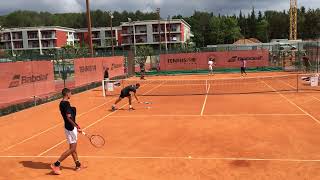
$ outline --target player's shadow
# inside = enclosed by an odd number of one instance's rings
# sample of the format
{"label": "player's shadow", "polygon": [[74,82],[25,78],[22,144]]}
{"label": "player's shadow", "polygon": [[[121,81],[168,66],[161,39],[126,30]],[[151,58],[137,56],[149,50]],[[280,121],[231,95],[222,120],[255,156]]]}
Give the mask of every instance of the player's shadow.
{"label": "player's shadow", "polygon": [[[117,109],[116,111],[129,111],[129,109],[119,108],[121,109]],[[116,112],[111,109],[109,109],[109,112]]]}
{"label": "player's shadow", "polygon": [[[52,164],[48,163],[41,162],[27,161],[21,161],[20,164],[22,164],[24,167],[34,169],[42,169],[42,170],[44,169],[51,170],[50,165]],[[74,168],[61,166],[61,170],[62,169],[74,170]],[[54,173],[52,172],[48,173],[46,174],[48,175],[54,175]]]}

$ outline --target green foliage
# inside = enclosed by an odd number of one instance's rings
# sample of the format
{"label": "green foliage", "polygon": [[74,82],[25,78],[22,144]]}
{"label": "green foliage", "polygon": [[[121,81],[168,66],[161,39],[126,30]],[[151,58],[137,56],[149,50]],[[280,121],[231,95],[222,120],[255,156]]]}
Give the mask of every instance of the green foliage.
{"label": "green foliage", "polygon": [[136,49],[137,54],[136,61],[137,64],[141,64],[142,62],[144,65],[147,59],[149,55],[150,56],[154,54],[153,48],[149,46],[137,46],[137,51]]}
{"label": "green foliage", "polygon": [[229,17],[224,16],[220,17],[212,17],[210,21],[210,28],[211,30],[210,35],[211,41],[215,44],[223,44],[232,43],[236,40],[241,37],[240,28],[236,19],[232,17]]}
{"label": "green foliage", "polygon": [[[48,12],[23,11],[22,11],[16,11],[4,16],[0,16],[0,24],[7,28],[18,27],[46,26],[59,26],[75,28],[86,28],[86,13],[72,13],[52,14]],[[152,12],[144,13],[140,11],[132,12],[122,11],[124,12],[118,12],[117,11],[113,12],[113,16],[114,14],[113,25],[115,26],[119,26],[121,22],[126,22],[128,17],[135,21],[138,20],[153,20],[158,18],[157,14]],[[111,18],[108,12],[100,10],[91,11],[92,25],[94,27],[103,27],[110,26],[111,21],[110,18]]]}

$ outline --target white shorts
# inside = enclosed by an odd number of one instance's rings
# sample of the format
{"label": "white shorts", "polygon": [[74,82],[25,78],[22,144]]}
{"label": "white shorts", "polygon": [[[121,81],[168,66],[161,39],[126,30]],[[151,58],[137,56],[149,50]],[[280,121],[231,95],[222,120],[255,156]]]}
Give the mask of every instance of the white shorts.
{"label": "white shorts", "polygon": [[209,70],[212,71],[213,69],[213,67],[211,66],[209,66]]}
{"label": "white shorts", "polygon": [[77,143],[78,135],[78,131],[76,127],[74,127],[73,131],[68,131],[70,130],[65,129],[66,138],[69,144],[73,144]]}

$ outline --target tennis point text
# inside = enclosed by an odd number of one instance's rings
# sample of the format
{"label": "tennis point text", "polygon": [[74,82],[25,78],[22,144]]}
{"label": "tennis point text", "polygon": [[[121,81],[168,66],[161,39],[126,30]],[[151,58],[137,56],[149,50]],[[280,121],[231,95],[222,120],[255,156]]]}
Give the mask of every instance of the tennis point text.
{"label": "tennis point text", "polygon": [[175,59],[168,59],[168,63],[173,63],[171,64],[176,63],[190,63],[188,64],[193,63],[191,64],[196,63],[197,63],[197,59],[195,58],[179,58]]}
{"label": "tennis point text", "polygon": [[80,66],[79,69],[80,67],[80,71],[81,73],[88,72],[95,72],[96,70],[96,65],[92,65],[88,66]]}

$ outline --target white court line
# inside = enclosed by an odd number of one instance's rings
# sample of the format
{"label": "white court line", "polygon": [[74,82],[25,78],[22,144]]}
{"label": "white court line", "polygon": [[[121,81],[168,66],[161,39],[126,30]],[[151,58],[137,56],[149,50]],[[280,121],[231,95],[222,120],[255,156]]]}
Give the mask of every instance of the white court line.
{"label": "white court line", "polygon": [[[60,123],[54,126],[49,128],[34,135],[19,142],[15,144],[10,146],[0,152],[4,152],[9,150],[17,146],[18,145],[22,144],[26,142],[43,134],[64,124],[63,122],[61,123]],[[93,108],[88,111],[85,112],[78,115],[78,119],[79,118],[84,115],[89,113],[105,105],[113,100],[114,99],[110,99],[110,100],[100,105]]]}
{"label": "white court line", "polygon": [[264,83],[271,89],[274,91],[276,91],[277,95],[278,94],[291,104],[298,108],[298,109],[304,113],[312,119],[319,124],[320,124],[320,121],[309,113],[303,109],[295,103],[279,92],[274,89],[273,87],[266,83],[267,82],[261,81]]}
{"label": "white court line", "polygon": [[[43,134],[64,124],[63,122],[61,123],[60,123],[43,131],[36,134],[32,136],[21,141],[20,142],[10,146],[0,152],[4,152],[9,150],[17,146],[26,142]],[[84,115],[89,113],[101,107],[114,100],[116,98],[113,98],[108,101],[87,111],[78,115],[78,119],[79,118]],[[144,84],[142,87],[145,86]]]}
{"label": "white court line", "polygon": [[[104,120],[104,119],[117,112],[118,111],[113,111],[115,112],[112,112],[101,118],[97,120],[93,123],[82,129],[83,130],[85,130]],[[48,149],[39,154],[38,156],[41,156],[55,148],[62,144],[63,143],[67,141],[65,140],[64,140],[60,142]],[[159,87],[163,84],[162,83],[157,86],[151,89],[145,93],[144,94],[144,95],[149,93],[150,92]],[[122,108],[128,105],[128,103],[125,104],[119,108]]]}
{"label": "white court line", "polygon": [[312,95],[308,94],[310,96],[316,100],[320,102],[320,99]]}
{"label": "white court line", "polygon": [[204,115],[189,115],[185,114],[176,115],[164,114],[154,115],[156,114],[148,115],[129,115],[131,116],[127,115],[121,116],[122,115],[116,116],[109,116],[112,118],[123,118],[148,117],[202,117],[231,117],[248,116],[307,116],[309,115],[302,113],[304,114],[222,114]]}
{"label": "white court line", "polygon": [[[287,83],[282,80],[278,80],[290,87],[294,89],[295,89],[297,88],[293,86],[288,83]],[[307,95],[320,102],[320,99],[319,99],[312,95],[308,94]]]}
{"label": "white court line", "polygon": [[[230,161],[265,161],[286,162],[320,162],[320,159],[297,159],[291,158],[293,159],[287,158],[258,158],[238,157],[201,157],[181,156],[166,156],[168,157],[162,156],[79,156],[79,158],[101,159],[122,159],[126,160],[131,159],[136,159],[149,160],[147,159],[156,160],[160,160],[158,159],[167,160],[172,160],[176,159],[185,160],[211,160]],[[0,158],[58,158],[61,156],[0,156]]]}
{"label": "white court line", "polygon": [[209,84],[206,94],[202,108],[200,115],[203,116],[203,115],[205,108],[206,104],[209,91],[211,86],[209,85],[211,84]]}

